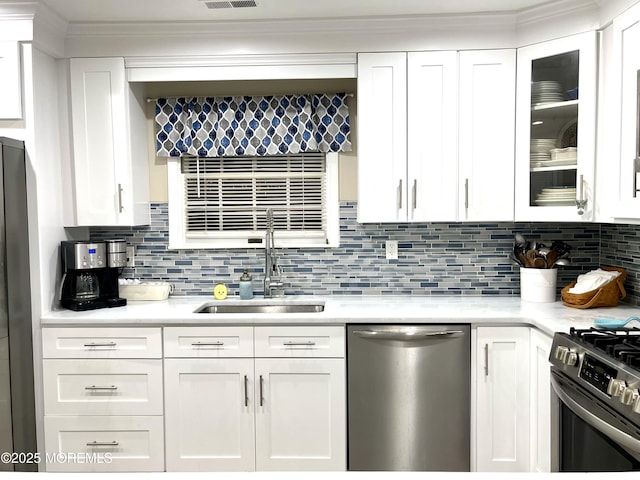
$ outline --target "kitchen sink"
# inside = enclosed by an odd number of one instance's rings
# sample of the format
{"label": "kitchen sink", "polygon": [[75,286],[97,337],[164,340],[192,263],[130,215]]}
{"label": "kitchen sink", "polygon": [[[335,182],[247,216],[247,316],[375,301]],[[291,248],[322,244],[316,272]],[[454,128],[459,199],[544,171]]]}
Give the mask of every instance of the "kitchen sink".
{"label": "kitchen sink", "polygon": [[324,303],[291,303],[287,302],[279,303],[262,303],[240,304],[221,304],[213,302],[209,302],[202,305],[196,309],[194,313],[242,314],[287,313],[315,313],[324,311]]}

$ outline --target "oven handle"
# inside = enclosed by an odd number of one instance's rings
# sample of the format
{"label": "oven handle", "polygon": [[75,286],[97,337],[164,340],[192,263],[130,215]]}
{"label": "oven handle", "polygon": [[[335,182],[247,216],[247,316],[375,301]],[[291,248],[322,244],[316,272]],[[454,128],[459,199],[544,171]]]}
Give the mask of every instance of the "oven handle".
{"label": "oven handle", "polygon": [[640,453],[640,440],[637,440],[626,433],[616,428],[599,418],[582,405],[568,394],[559,383],[557,379],[552,374],[551,379],[551,384],[553,389],[561,401],[567,405],[577,416],[621,446],[626,448],[633,452]]}

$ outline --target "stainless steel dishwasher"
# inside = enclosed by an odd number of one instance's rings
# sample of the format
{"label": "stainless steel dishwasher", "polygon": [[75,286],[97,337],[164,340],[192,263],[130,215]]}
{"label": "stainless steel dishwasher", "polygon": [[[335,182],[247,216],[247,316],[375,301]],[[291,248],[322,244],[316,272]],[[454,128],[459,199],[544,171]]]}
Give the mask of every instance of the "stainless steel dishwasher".
{"label": "stainless steel dishwasher", "polygon": [[354,471],[470,471],[470,325],[348,325],[347,330],[348,410],[348,469]]}

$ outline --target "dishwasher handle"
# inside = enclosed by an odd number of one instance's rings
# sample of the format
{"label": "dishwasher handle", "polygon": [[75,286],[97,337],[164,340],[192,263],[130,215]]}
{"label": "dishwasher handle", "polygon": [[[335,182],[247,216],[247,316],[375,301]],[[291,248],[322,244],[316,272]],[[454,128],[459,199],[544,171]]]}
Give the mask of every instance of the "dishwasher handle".
{"label": "dishwasher handle", "polygon": [[426,330],[401,330],[354,330],[352,333],[357,336],[362,338],[388,340],[413,341],[434,339],[453,338],[461,336],[465,334],[465,332],[461,330],[444,330],[440,331]]}

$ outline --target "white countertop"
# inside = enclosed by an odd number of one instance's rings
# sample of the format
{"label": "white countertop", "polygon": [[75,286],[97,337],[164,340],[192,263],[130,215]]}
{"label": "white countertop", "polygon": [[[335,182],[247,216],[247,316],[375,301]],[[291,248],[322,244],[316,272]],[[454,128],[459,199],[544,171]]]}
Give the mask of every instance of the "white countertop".
{"label": "white countertop", "polygon": [[[566,307],[559,301],[552,303],[531,303],[521,301],[519,297],[470,296],[456,297],[351,296],[289,296],[279,299],[256,298],[246,301],[233,298],[217,301],[207,296],[172,297],[164,301],[130,301],[127,306],[80,312],[57,310],[43,316],[41,322],[43,327],[63,326],[138,326],[192,325],[203,326],[257,324],[314,324],[341,325],[351,323],[468,323],[476,325],[533,325],[549,335],[559,331],[568,331],[570,327],[588,328],[596,318],[626,319],[631,316],[640,316],[640,307],[625,305],[584,310]],[[219,304],[228,303],[237,304],[283,302],[301,303],[324,302],[324,311],[316,313],[223,314],[219,313],[208,314],[194,313],[197,307],[208,302]]]}

